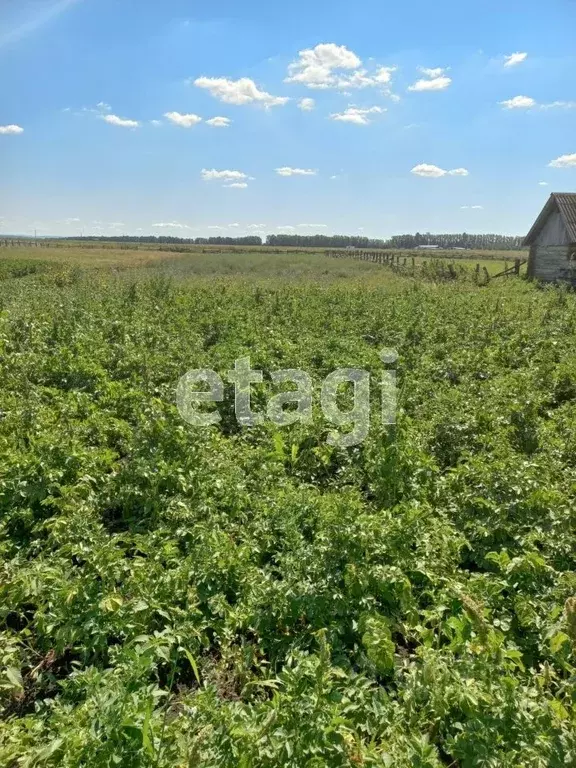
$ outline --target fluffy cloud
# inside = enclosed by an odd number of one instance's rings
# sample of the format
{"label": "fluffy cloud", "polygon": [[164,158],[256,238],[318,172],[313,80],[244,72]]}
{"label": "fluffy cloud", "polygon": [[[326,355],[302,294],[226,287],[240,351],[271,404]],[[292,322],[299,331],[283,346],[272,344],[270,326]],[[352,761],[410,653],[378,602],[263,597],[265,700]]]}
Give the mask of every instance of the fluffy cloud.
{"label": "fluffy cloud", "polygon": [[15,135],[20,134],[24,132],[23,128],[19,126],[14,124],[9,124],[11,125],[6,125],[0,126],[0,135]]}
{"label": "fluffy cloud", "polygon": [[541,186],[548,186],[548,182],[542,181],[540,181],[539,184]]}
{"label": "fluffy cloud", "polygon": [[498,103],[506,109],[531,109],[535,108],[543,110],[556,109],[569,109],[576,108],[576,102],[570,101],[555,101],[553,102],[540,104],[534,99],[530,97],[520,95],[510,99]]}
{"label": "fluffy cloud", "polygon": [[266,225],[264,224],[252,223],[254,224],[249,224],[246,229],[255,230],[260,230],[266,227]]}
{"label": "fluffy cloud", "polygon": [[445,74],[446,70],[443,68],[421,68],[418,69],[425,77],[418,80],[407,88],[410,91],[415,92],[444,90],[449,87],[452,82],[451,78]]}
{"label": "fluffy cloud", "polygon": [[159,222],[161,223],[156,223],[151,226],[154,228],[162,228],[183,229],[190,229],[192,228],[188,225],[177,222]]}
{"label": "fluffy cloud", "polygon": [[570,154],[563,155],[550,162],[548,166],[556,168],[561,168],[576,167],[576,153]]}
{"label": "fluffy cloud", "polygon": [[361,108],[350,106],[344,112],[331,114],[330,119],[343,122],[347,122],[362,125],[367,125],[371,123],[370,115],[377,114],[381,114],[386,111],[385,109],[375,106],[368,108]]}
{"label": "fluffy cloud", "polygon": [[433,178],[439,178],[447,175],[456,176],[468,176],[469,174],[468,170],[464,168],[459,168],[451,170],[445,170],[437,166],[429,164],[419,164],[412,169],[411,173],[422,177]]}
{"label": "fluffy cloud", "polygon": [[245,173],[235,170],[223,170],[219,171],[215,169],[207,170],[209,169],[202,169],[201,176],[204,181],[218,180],[228,182],[234,182],[246,180],[249,177]]}
{"label": "fluffy cloud", "polygon": [[[344,46],[340,46],[333,43],[322,43],[311,49],[306,49],[299,52],[298,59],[290,64],[288,68],[288,76],[284,81],[288,83],[298,83],[313,89],[328,89],[332,88],[343,90],[370,87],[385,86],[390,83],[395,67],[381,67],[373,73],[369,73],[362,65],[362,61],[355,53]],[[352,70],[352,74],[347,73]]]}
{"label": "fluffy cloud", "polygon": [[295,227],[290,225],[284,225],[280,226],[277,226],[276,229],[282,231],[294,231],[295,229]]}
{"label": "fluffy cloud", "polygon": [[225,103],[237,105],[243,105],[252,103],[259,104],[267,108],[284,105],[289,101],[289,97],[277,97],[259,89],[252,79],[246,78],[241,78],[237,80],[233,80],[226,78],[219,78],[199,77],[194,82],[195,86],[209,91],[212,96]]}
{"label": "fluffy cloud", "polygon": [[275,170],[278,175],[285,177],[296,176],[294,175],[303,176],[312,176],[317,174],[317,171],[312,169],[305,169],[286,167],[276,168]]}
{"label": "fluffy cloud", "polygon": [[207,124],[213,127],[221,128],[223,127],[227,127],[231,124],[231,120],[226,117],[216,116],[206,121]]}
{"label": "fluffy cloud", "polygon": [[532,108],[536,106],[536,102],[533,98],[524,96],[517,96],[499,103],[506,109],[527,109]]}
{"label": "fluffy cloud", "polygon": [[337,87],[338,77],[334,74],[334,70],[357,70],[362,63],[358,56],[344,46],[339,46],[333,43],[322,43],[311,49],[300,50],[298,59],[290,64],[288,68],[288,76],[284,81],[290,83],[300,83],[312,88],[324,88]]}
{"label": "fluffy cloud", "polygon": [[113,114],[107,114],[101,116],[104,121],[112,125],[127,128],[136,128],[140,126],[139,122],[134,120],[121,118]]}
{"label": "fluffy cloud", "polygon": [[298,101],[298,107],[303,111],[312,111],[315,107],[315,100],[311,98],[303,98]]}
{"label": "fluffy cloud", "polygon": [[468,206],[470,205],[468,205],[461,206],[462,211],[463,210],[482,210],[485,208],[481,205],[476,205]]}
{"label": "fluffy cloud", "polygon": [[244,189],[248,187],[248,184],[245,182],[234,182],[232,183],[223,185],[227,188]]}
{"label": "fluffy cloud", "polygon": [[195,114],[184,114],[174,111],[165,113],[164,116],[172,123],[181,127],[189,128],[203,121],[201,117]]}
{"label": "fluffy cloud", "polygon": [[511,67],[519,64],[525,61],[528,55],[526,52],[519,52],[511,54],[505,57],[505,61],[504,66],[507,67]]}

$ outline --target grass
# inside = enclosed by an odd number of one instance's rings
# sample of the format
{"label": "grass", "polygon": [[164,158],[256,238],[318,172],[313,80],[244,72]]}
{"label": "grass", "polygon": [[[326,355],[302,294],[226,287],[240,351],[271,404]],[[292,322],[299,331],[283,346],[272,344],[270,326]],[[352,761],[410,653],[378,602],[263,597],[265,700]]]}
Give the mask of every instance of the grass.
{"label": "grass", "polygon": [[[160,267],[176,276],[245,276],[249,278],[294,279],[308,280],[317,277],[324,279],[371,279],[380,275],[387,281],[390,274],[383,275],[382,266],[356,260],[352,253],[339,260],[326,256],[323,249],[302,251],[291,249],[276,253],[266,249],[257,250],[237,248],[232,250],[210,247],[190,247],[177,254],[170,251],[156,250],[148,247],[138,250],[128,247],[122,249],[71,244],[61,248],[41,248],[30,246],[0,248],[0,276],[3,264],[18,264],[22,266],[39,263],[39,269],[45,269],[51,265],[68,269],[72,267],[123,270],[142,267],[155,268]],[[494,275],[513,264],[514,258],[520,258],[520,252],[480,252],[462,257],[459,252],[439,251],[432,255],[419,252],[402,252],[401,260],[406,259],[409,274],[413,257],[418,271],[425,264],[442,261],[447,265],[453,263],[471,273],[478,264]]]}
{"label": "grass", "polygon": [[[8,766],[248,767],[393,766],[397,768],[558,768],[573,764],[576,751],[576,512],[574,504],[576,445],[576,295],[510,278],[476,287],[467,273],[451,283],[398,273],[381,266],[312,254],[153,254],[140,264],[129,252],[109,250],[110,260],[69,249],[56,260],[11,248],[1,252],[0,309],[0,709],[0,764]],[[234,391],[226,374],[242,356],[265,376],[253,389],[253,408],[263,413],[278,390],[269,374],[279,369],[303,369],[313,380],[312,421],[280,428],[266,419],[260,427],[242,428],[233,411]],[[320,386],[330,373],[341,367],[360,367],[371,374],[370,429],[364,442],[346,450],[327,442],[335,427],[320,408]],[[176,383],[187,370],[214,369],[226,383],[217,426],[194,429],[181,418],[175,402]],[[397,349],[398,423],[383,424],[380,417],[383,348]]]}

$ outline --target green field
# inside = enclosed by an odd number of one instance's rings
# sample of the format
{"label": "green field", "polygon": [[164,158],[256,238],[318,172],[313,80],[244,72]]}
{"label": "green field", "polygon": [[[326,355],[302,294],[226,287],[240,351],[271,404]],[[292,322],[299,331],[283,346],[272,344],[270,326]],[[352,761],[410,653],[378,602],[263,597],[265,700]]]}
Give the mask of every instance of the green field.
{"label": "green field", "polygon": [[[474,285],[475,255],[452,280],[430,262],[412,274],[373,264],[310,253],[175,253],[110,249],[0,248],[0,707],[0,765],[15,768],[38,766],[266,768],[381,767],[403,768],[562,768],[576,762],[576,295],[511,277]],[[223,376],[244,356],[265,376],[252,390],[253,408],[261,413],[280,388],[269,380],[271,371],[298,368],[310,374],[314,384],[312,424],[241,426],[233,413],[233,388],[227,383],[216,427],[191,427],[175,407],[176,382],[190,369],[209,368]],[[320,384],[334,369],[355,367],[371,373],[370,429],[366,440],[347,450],[326,442],[334,427],[320,409]],[[397,424],[382,424],[380,413],[381,350],[397,349]]]}

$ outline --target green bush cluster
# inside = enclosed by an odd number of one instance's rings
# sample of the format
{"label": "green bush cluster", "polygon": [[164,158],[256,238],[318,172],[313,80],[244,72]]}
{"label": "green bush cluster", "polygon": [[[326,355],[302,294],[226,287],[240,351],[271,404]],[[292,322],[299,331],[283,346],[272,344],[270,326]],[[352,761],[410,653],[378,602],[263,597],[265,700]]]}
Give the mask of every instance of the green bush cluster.
{"label": "green bush cluster", "polygon": [[[431,285],[394,277],[389,283],[247,282],[233,278],[185,283],[148,271],[145,276],[67,273],[4,281],[0,289],[0,764],[4,766],[207,766],[217,768],[388,766],[392,768],[557,768],[576,764],[576,469],[576,298],[559,289],[541,290],[517,280],[478,289],[469,284]],[[366,443],[344,452],[325,444],[328,426],[319,412],[313,426],[239,428],[227,398],[219,427],[195,429],[181,421],[174,403],[176,381],[188,369],[206,367],[224,374],[240,356],[250,356],[253,369],[302,368],[318,382],[337,367],[362,367],[373,373],[373,421]],[[382,347],[398,349],[399,412],[396,426],[378,422]],[[265,395],[265,384],[253,394],[256,408]]]}

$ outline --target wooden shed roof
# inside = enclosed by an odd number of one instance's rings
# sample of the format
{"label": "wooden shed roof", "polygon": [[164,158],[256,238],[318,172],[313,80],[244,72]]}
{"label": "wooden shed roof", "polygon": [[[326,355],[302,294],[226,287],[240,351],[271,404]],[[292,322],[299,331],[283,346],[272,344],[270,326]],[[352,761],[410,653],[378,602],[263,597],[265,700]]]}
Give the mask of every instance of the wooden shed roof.
{"label": "wooden shed roof", "polygon": [[523,242],[523,246],[529,246],[533,244],[546,222],[552,212],[558,211],[571,241],[576,243],[576,193],[552,193],[542,211],[536,220],[533,226]]}

